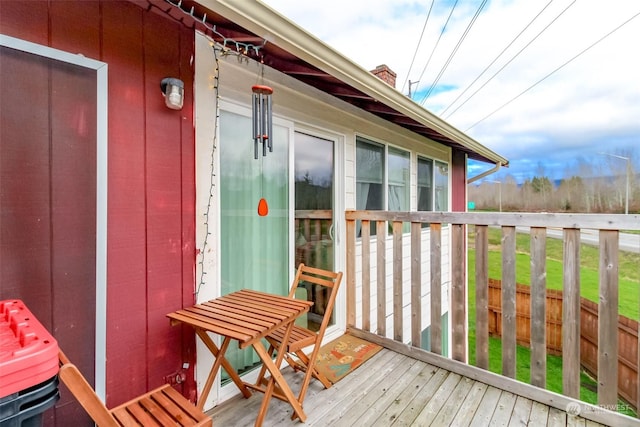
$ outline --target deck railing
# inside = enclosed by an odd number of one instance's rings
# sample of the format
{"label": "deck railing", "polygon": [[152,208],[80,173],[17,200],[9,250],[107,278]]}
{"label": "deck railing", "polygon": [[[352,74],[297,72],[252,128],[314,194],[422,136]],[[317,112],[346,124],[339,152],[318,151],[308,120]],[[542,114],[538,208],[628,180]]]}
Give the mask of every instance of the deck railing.
{"label": "deck railing", "polygon": [[[546,250],[548,229],[561,229],[563,245],[563,345],[563,395],[580,399],[580,252],[581,230],[596,230],[599,236],[598,375],[598,404],[611,408],[617,404],[618,367],[619,230],[640,230],[640,215],[624,215],[507,213],[471,213],[346,211],[347,231],[347,326],[370,332],[421,348],[423,332],[429,326],[430,351],[441,354],[443,301],[448,304],[452,359],[467,363],[468,352],[467,273],[467,226],[474,226],[475,246],[468,249],[475,251],[475,270],[476,314],[475,321],[476,339],[476,366],[487,370],[489,363],[488,300],[488,228],[495,227],[501,228],[502,286],[502,375],[512,378],[516,376],[516,230],[530,233],[531,281],[531,352],[530,371],[531,385],[546,387]],[[389,323],[393,331],[386,331]],[[629,402],[637,408],[638,402]]]}

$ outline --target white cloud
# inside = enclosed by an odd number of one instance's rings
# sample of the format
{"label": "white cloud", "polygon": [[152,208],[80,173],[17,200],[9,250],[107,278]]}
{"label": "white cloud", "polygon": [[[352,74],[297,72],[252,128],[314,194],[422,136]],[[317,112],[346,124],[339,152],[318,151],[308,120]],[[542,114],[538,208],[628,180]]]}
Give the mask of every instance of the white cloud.
{"label": "white cloud", "polygon": [[[640,3],[634,0],[614,0],[604,3],[599,0],[536,2],[524,0],[497,0],[488,2],[444,72],[424,105],[437,115],[450,106],[442,116],[453,125],[466,132],[488,147],[510,159],[513,173],[533,177],[540,162],[564,158],[568,161],[605,150],[628,149],[640,144],[640,64],[636,44],[640,37],[640,15],[591,48],[594,43],[640,12]],[[267,4],[366,69],[371,69],[380,64],[387,64],[398,74],[397,85],[401,90],[406,80],[420,80],[415,100],[420,101],[443,68],[481,2],[459,2],[434,51],[434,47],[454,2],[435,2],[417,57],[410,73],[409,67],[431,3],[406,0],[326,0],[322,2],[279,0],[264,0]],[[469,86],[513,40],[506,53],[492,64],[473,86]],[[539,12],[539,17],[514,41],[516,37]],[[454,113],[455,108],[477,90],[476,94]],[[565,170],[545,172],[561,177]],[[458,101],[453,101],[469,87]],[[422,72],[430,56],[429,66]]]}

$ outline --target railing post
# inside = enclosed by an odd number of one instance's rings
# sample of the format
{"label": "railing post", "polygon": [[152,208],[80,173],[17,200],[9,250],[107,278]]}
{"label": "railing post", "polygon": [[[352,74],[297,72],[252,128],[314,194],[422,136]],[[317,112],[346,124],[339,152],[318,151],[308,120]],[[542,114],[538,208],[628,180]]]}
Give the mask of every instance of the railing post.
{"label": "railing post", "polygon": [[618,231],[600,230],[599,235],[600,252],[599,273],[598,346],[598,404],[607,406],[611,408],[617,404],[618,398],[618,309],[619,302],[618,297],[618,272],[619,266],[618,237]]}
{"label": "railing post", "polygon": [[403,342],[403,276],[402,272],[403,254],[402,242],[403,232],[403,222],[399,221],[393,221],[393,297],[394,341]]}
{"label": "railing post", "polygon": [[371,326],[370,322],[371,312],[371,288],[370,277],[371,273],[370,268],[370,220],[361,220],[361,243],[362,253],[361,257],[362,265],[362,329],[368,332],[371,332]]}
{"label": "railing post", "polygon": [[475,230],[476,234],[475,239],[476,261],[475,275],[476,297],[476,366],[483,369],[489,369],[488,350],[488,338],[489,334],[488,319],[488,304],[489,300],[488,293],[488,227],[483,225],[476,225]]}
{"label": "railing post", "polygon": [[564,228],[563,233],[564,247],[563,262],[564,266],[563,275],[563,390],[564,395],[578,399],[580,395],[580,272],[580,230]]}
{"label": "railing post", "polygon": [[467,361],[467,322],[466,273],[466,255],[465,251],[466,247],[466,224],[451,224],[452,240],[451,256],[452,268],[452,317],[451,321],[452,325],[453,345],[452,353],[453,359],[466,363]]}
{"label": "railing post", "polygon": [[546,358],[547,360],[546,328],[546,228],[538,227],[532,227],[530,230],[531,276],[531,294],[530,301],[531,323],[530,327],[531,347],[530,361],[531,371],[531,384],[542,388],[546,388]]}
{"label": "railing post", "polygon": [[441,306],[442,271],[442,255],[441,238],[442,224],[438,223],[431,223],[430,228],[430,268],[431,272],[430,289],[431,312],[430,317],[430,351],[438,354],[442,354],[441,346],[442,338],[441,315],[442,317]]}
{"label": "railing post", "polygon": [[355,327],[356,311],[356,300],[355,296],[356,282],[356,272],[355,263],[356,259],[355,250],[356,235],[355,230],[356,220],[347,220],[346,225],[346,246],[347,263],[346,267],[347,275],[346,279],[347,283],[346,295],[347,311],[347,327]]}
{"label": "railing post", "polygon": [[516,373],[516,281],[515,260],[516,238],[516,230],[514,226],[503,226],[502,229],[502,374],[508,377],[515,378]]}
{"label": "railing post", "polygon": [[421,289],[421,246],[422,228],[420,222],[412,222],[411,225],[411,342],[414,347],[421,348],[422,344],[421,339],[421,334],[422,327],[421,322],[422,318],[421,303],[422,294]]}
{"label": "railing post", "polygon": [[377,333],[381,336],[386,336],[386,221],[377,221],[376,224],[377,250]]}

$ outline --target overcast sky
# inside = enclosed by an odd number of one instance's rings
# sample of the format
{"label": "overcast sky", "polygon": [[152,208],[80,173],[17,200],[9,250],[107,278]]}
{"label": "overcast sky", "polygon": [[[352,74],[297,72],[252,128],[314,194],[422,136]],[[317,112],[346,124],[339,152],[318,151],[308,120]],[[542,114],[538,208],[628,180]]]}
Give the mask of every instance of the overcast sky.
{"label": "overcast sky", "polygon": [[[397,88],[408,95],[410,79],[413,99],[489,148],[510,160],[510,167],[493,178],[511,174],[519,181],[543,174],[555,180],[576,173],[580,162],[617,164],[623,174],[626,162],[600,153],[631,156],[637,172],[640,166],[640,0],[542,0],[538,1],[522,0],[434,0],[413,1],[407,0],[263,0],[270,6],[369,71],[384,63],[397,73]],[[486,165],[470,165],[470,176],[487,169]]]}

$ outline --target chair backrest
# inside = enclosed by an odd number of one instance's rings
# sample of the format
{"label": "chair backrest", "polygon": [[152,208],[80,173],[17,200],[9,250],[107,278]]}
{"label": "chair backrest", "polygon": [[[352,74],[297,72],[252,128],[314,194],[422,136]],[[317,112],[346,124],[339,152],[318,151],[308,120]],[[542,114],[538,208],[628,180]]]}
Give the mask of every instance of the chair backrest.
{"label": "chair backrest", "polygon": [[60,350],[59,355],[60,369],[59,378],[65,385],[93,420],[99,427],[118,427],[118,423],[87,381],[76,366],[70,362],[64,353]]}
{"label": "chair backrest", "polygon": [[307,266],[300,262],[289,294],[290,299],[294,297],[296,289],[301,282],[305,282],[326,287],[330,289],[329,296],[321,324],[318,331],[321,339],[330,320],[338,290],[342,279],[343,273]]}

